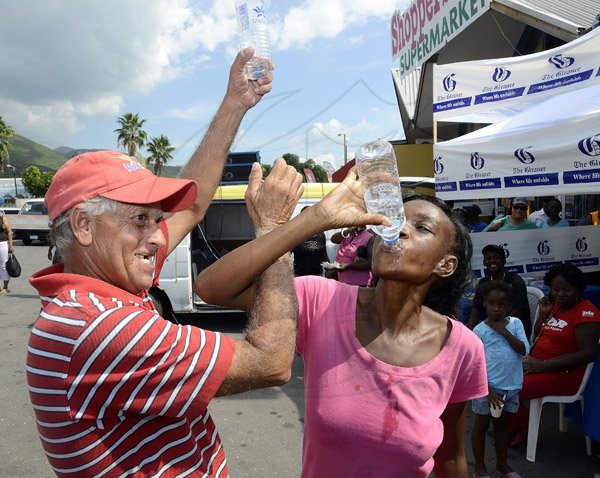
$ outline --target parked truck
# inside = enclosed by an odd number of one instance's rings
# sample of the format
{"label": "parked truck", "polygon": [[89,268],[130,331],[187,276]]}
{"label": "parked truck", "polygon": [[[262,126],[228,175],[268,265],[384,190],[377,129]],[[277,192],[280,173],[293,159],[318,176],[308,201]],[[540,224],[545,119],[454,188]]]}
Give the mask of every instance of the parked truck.
{"label": "parked truck", "polygon": [[44,243],[48,242],[49,220],[48,212],[44,204],[44,198],[37,199],[29,199],[24,202],[18,213],[10,216],[9,219],[13,233],[13,240],[20,239],[24,245],[30,245],[35,239]]}

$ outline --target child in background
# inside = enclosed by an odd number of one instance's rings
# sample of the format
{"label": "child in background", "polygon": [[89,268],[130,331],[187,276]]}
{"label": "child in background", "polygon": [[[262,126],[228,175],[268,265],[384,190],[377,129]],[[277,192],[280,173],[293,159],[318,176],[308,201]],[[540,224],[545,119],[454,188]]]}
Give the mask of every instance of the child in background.
{"label": "child in background", "polygon": [[521,357],[529,352],[529,344],[521,321],[515,317],[506,317],[512,306],[512,288],[503,281],[490,281],[482,285],[483,304],[487,318],[474,328],[474,332],[482,341],[484,345],[488,380],[489,396],[472,401],[472,409],[475,415],[475,420],[471,436],[475,465],[473,478],[489,477],[485,464],[485,440],[490,421],[490,407],[500,408],[502,413],[498,418],[491,418],[494,425],[494,437],[498,476],[509,478],[520,478],[519,474],[513,471],[507,464],[509,437],[507,413],[517,413],[519,405],[518,395],[522,386],[523,374]]}

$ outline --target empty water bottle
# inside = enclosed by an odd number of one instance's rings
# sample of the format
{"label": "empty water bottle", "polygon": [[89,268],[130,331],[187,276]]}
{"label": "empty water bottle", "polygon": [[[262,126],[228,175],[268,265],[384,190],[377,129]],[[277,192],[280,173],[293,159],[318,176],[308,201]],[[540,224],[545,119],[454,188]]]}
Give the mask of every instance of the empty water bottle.
{"label": "empty water bottle", "polygon": [[358,175],[365,187],[364,199],[367,210],[372,213],[382,214],[388,217],[392,224],[391,226],[374,226],[373,230],[382,237],[384,243],[392,249],[399,249],[399,236],[405,221],[404,209],[401,191],[400,178],[398,172],[396,159],[392,145],[386,141],[379,140],[364,144],[355,153]]}
{"label": "empty water bottle", "polygon": [[262,0],[236,0],[236,10],[241,49],[249,47],[253,47],[255,51],[253,58],[246,65],[246,74],[249,79],[255,80],[265,75],[272,70],[272,61],[267,12],[267,2]]}

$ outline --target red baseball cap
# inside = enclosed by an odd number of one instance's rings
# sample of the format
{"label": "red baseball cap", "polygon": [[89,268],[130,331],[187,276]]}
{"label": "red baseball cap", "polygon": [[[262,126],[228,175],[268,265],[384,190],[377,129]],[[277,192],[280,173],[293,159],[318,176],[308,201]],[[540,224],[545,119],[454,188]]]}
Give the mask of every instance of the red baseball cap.
{"label": "red baseball cap", "polygon": [[121,152],[110,151],[86,152],[69,160],[57,171],[45,196],[45,202],[51,221],[75,205],[81,203],[85,200],[100,196],[120,202],[141,205],[160,203],[163,212],[181,211],[191,206],[196,199],[198,189],[195,181],[189,180],[157,177],[133,158]]}

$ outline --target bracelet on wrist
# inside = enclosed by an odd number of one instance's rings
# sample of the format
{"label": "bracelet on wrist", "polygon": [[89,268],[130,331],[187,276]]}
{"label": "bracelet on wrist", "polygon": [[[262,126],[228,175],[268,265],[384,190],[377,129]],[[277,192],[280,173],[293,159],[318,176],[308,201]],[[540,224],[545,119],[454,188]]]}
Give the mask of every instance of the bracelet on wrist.
{"label": "bracelet on wrist", "polygon": [[347,238],[349,235],[348,229],[344,229],[341,231],[341,235],[343,238]]}

